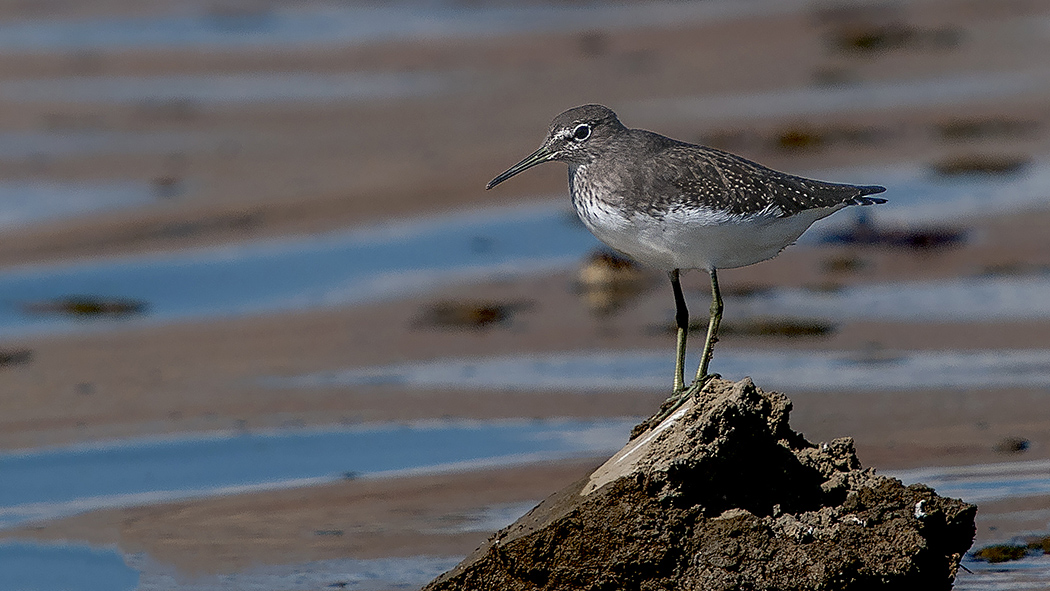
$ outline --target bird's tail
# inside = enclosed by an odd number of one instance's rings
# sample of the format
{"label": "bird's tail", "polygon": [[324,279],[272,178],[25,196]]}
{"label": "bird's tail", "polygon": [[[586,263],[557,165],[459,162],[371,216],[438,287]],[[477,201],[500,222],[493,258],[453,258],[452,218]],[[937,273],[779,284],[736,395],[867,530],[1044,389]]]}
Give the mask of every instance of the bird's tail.
{"label": "bird's tail", "polygon": [[848,205],[870,205],[886,203],[887,199],[875,197],[870,197],[870,195],[881,193],[885,191],[885,187],[874,185],[868,186],[858,186],[854,187],[859,191],[857,195],[843,202]]}

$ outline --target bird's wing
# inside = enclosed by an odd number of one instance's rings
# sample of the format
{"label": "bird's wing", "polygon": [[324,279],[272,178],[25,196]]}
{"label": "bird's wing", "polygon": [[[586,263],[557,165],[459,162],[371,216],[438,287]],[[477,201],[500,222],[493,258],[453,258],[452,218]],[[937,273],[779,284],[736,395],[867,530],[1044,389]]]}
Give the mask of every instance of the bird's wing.
{"label": "bird's wing", "polygon": [[809,209],[833,207],[843,205],[865,205],[884,202],[885,199],[866,197],[886,190],[879,186],[859,186],[825,182],[782,173],[735,155],[711,148],[676,142],[667,146],[659,158],[653,181],[673,190],[657,192],[668,197],[667,206],[672,206],[671,201],[714,208],[735,215],[747,215],[762,212],[772,212],[780,216],[789,216]]}

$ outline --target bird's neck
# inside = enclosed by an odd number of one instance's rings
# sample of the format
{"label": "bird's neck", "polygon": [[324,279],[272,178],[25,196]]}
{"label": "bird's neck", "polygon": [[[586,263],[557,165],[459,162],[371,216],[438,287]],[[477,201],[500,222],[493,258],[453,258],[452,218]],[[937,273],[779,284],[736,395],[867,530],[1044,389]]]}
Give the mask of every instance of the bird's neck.
{"label": "bird's neck", "polygon": [[574,203],[578,208],[601,203],[608,205],[615,205],[620,202],[621,196],[616,184],[609,176],[602,173],[595,164],[587,164],[569,165],[569,177],[570,193]]}

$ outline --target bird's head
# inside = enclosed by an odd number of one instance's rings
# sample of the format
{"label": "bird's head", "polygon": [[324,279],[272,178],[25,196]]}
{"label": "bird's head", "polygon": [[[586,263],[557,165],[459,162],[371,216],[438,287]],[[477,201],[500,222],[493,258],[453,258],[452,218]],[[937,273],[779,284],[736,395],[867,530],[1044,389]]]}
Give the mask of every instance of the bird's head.
{"label": "bird's head", "polygon": [[573,108],[560,114],[552,121],[547,137],[539,149],[488,183],[485,189],[490,189],[507,179],[533,166],[550,161],[561,161],[573,164],[585,164],[593,160],[603,147],[608,144],[617,133],[625,129],[612,110],[602,105],[591,104]]}

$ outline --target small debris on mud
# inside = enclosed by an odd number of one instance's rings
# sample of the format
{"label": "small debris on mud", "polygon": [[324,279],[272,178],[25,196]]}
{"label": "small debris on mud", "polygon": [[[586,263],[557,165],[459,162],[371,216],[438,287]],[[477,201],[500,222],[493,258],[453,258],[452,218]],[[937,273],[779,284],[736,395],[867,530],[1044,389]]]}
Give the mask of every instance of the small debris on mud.
{"label": "small debris on mud", "polygon": [[58,314],[79,317],[119,317],[143,314],[149,308],[146,303],[138,300],[95,296],[81,296],[77,295],[59,299],[29,303],[22,307],[27,313],[38,314]]}
{"label": "small debris on mud", "polygon": [[507,324],[517,312],[531,307],[532,303],[524,301],[512,302],[482,301],[443,301],[434,304],[425,309],[415,322],[415,326],[467,329],[482,329],[494,326]]}

